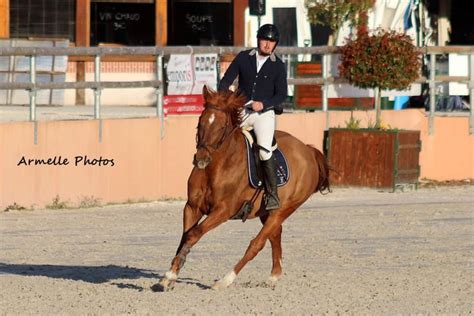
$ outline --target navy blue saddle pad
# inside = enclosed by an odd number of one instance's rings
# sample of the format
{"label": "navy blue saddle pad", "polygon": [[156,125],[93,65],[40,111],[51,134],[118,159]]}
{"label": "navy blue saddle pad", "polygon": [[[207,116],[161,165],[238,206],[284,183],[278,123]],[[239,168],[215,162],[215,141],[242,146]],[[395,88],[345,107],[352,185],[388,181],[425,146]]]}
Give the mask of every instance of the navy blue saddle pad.
{"label": "navy blue saddle pad", "polygon": [[[263,180],[261,176],[263,170],[259,172],[257,169],[256,158],[254,152],[250,143],[248,139],[244,136],[246,142],[248,162],[248,169],[249,179],[251,186],[255,188],[259,188],[263,186]],[[284,155],[282,151],[278,148],[273,151],[272,159],[276,160],[276,164],[277,186],[283,186],[288,182],[289,178],[289,169],[288,164]],[[256,141],[253,142],[256,144]]]}

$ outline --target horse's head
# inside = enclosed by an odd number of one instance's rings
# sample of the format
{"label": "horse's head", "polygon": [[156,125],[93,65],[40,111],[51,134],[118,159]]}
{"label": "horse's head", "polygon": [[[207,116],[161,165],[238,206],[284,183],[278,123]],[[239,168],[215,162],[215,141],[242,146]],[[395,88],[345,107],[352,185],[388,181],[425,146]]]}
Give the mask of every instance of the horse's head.
{"label": "horse's head", "polygon": [[245,99],[238,94],[230,92],[216,92],[211,90],[204,86],[203,89],[204,105],[204,109],[199,119],[196,138],[197,144],[197,150],[194,156],[193,164],[200,169],[204,169],[212,160],[212,154],[221,147],[227,137],[234,129],[234,127],[239,126],[240,122],[240,110]]}

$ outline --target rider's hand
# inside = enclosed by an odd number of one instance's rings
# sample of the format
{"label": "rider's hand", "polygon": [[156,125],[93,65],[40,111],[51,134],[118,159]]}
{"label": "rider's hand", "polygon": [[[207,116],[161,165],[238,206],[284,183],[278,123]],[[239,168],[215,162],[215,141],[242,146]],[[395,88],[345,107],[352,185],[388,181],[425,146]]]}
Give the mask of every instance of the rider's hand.
{"label": "rider's hand", "polygon": [[262,102],[258,101],[253,101],[252,106],[253,111],[258,112],[262,111],[264,107]]}

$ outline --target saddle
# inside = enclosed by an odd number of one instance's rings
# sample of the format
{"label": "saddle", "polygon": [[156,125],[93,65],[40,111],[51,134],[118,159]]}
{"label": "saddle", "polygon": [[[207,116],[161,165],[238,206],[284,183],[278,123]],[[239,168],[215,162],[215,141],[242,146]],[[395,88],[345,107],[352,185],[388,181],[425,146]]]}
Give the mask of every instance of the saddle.
{"label": "saddle", "polygon": [[[259,156],[259,147],[256,141],[256,136],[253,130],[244,130],[243,128],[242,132],[245,137],[247,150],[248,172],[250,185],[254,188],[257,189],[263,188],[264,177]],[[273,154],[271,159],[275,159],[276,165],[277,186],[283,186],[289,181],[289,169],[287,161],[282,151],[278,148],[275,137],[273,138],[272,147]]]}
{"label": "saddle", "polygon": [[[231,219],[239,219],[245,222],[254,207],[254,203],[258,195],[264,188],[264,177],[259,156],[259,147],[256,141],[256,136],[253,130],[248,130],[242,129],[246,144],[247,151],[247,155],[249,182],[252,187],[256,189],[251,200],[244,201],[244,202],[239,210]],[[274,137],[272,144],[272,149],[273,153],[271,159],[275,159],[277,182],[277,186],[283,186],[288,182],[290,173],[287,161],[282,151],[277,147],[276,140]]]}

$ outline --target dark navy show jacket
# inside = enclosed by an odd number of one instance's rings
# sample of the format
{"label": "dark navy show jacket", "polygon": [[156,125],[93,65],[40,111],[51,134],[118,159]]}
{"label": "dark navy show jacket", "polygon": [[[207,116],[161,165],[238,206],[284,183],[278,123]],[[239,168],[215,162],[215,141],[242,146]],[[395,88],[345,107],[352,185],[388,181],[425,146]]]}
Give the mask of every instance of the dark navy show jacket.
{"label": "dark navy show jacket", "polygon": [[258,73],[256,63],[256,49],[251,49],[239,53],[232,62],[219,84],[219,90],[227,90],[238,75],[238,89],[246,95],[248,100],[261,101],[264,106],[264,112],[272,109],[278,114],[282,112],[282,103],[287,97],[287,78],[285,66],[281,59],[273,53],[265,62]]}

